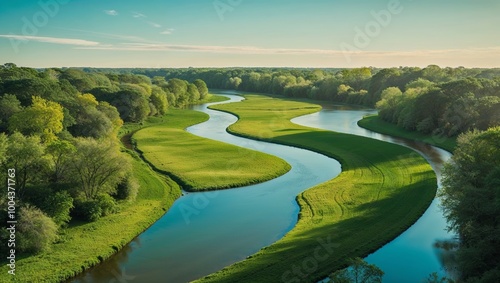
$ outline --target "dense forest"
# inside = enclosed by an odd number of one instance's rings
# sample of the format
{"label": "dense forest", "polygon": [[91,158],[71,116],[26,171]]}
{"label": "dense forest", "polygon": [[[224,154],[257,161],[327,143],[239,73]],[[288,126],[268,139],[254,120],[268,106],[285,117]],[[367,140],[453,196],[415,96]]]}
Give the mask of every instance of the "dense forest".
{"label": "dense forest", "polygon": [[380,111],[380,118],[409,130],[430,134],[454,136],[472,129],[485,130],[491,126],[500,125],[500,69],[441,68],[435,65],[431,65],[425,68],[406,67],[382,69],[370,68],[340,69],[272,69],[268,68],[186,69],[137,69],[125,70],[155,78],[179,78],[187,80],[201,79],[205,81],[209,88],[228,89],[281,95],[294,98],[305,98],[377,107]]}
{"label": "dense forest", "polygon": [[[0,65],[0,163],[2,180],[7,180],[8,173],[13,190],[7,199],[3,198],[0,202],[2,226],[6,224],[9,206],[15,202],[19,210],[17,215],[18,227],[17,251],[23,253],[37,253],[47,248],[57,237],[57,233],[71,221],[93,221],[117,211],[119,202],[133,201],[138,189],[136,180],[132,177],[129,156],[121,152],[116,133],[125,121],[140,123],[150,116],[163,115],[169,107],[180,107],[203,100],[208,94],[207,85],[201,80],[195,80],[191,83],[180,79],[150,79],[143,75],[100,73],[87,73],[77,69],[47,69],[41,70],[19,67],[13,64]],[[9,231],[1,228],[0,237],[2,243],[7,243]],[[7,245],[1,245],[1,251],[8,249]]]}

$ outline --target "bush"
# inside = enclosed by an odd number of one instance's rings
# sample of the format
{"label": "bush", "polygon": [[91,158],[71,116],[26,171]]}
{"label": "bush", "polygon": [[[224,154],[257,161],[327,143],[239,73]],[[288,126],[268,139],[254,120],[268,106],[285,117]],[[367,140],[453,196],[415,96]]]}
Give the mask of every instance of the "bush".
{"label": "bush", "polygon": [[84,221],[88,221],[92,222],[97,220],[104,216],[118,212],[118,207],[114,199],[110,196],[106,194],[99,194],[95,200],[77,200],[72,214],[74,217]]}
{"label": "bush", "polygon": [[92,222],[97,220],[101,217],[102,213],[102,209],[100,207],[98,202],[94,200],[86,201],[79,200],[75,202],[75,206],[72,212],[73,217],[84,221],[88,221]]}
{"label": "bush", "polygon": [[120,200],[125,200],[127,199],[131,201],[135,200],[136,197],[138,192],[139,187],[139,183],[138,182],[132,175],[128,175],[122,182],[118,184],[116,192],[113,196],[115,199]]}
{"label": "bush", "polygon": [[33,206],[25,206],[20,209],[18,227],[18,244],[17,246],[20,252],[27,252],[38,253],[47,250],[50,246],[57,238],[57,232],[58,228],[55,222],[39,209]]}
{"label": "bush", "polygon": [[98,205],[101,209],[101,216],[104,216],[112,214],[118,212],[118,207],[115,201],[110,195],[106,194],[99,194],[96,200],[98,204]]}
{"label": "bush", "polygon": [[73,207],[73,199],[67,191],[56,191],[50,188],[46,187],[31,187],[26,195],[25,200],[26,201],[40,209],[50,217],[51,217],[58,226],[63,226],[71,220],[70,211]]}

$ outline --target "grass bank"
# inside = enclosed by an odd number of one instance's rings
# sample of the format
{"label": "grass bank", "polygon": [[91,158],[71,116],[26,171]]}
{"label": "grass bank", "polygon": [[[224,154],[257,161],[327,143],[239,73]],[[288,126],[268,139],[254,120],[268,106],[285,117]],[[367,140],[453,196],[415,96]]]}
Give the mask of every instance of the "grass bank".
{"label": "grass bank", "polygon": [[444,136],[432,135],[426,135],[418,132],[406,130],[391,123],[381,120],[378,115],[371,115],[365,117],[358,122],[358,125],[363,128],[376,132],[397,137],[424,142],[446,150],[452,153],[457,145],[456,138],[452,138]]}
{"label": "grass bank", "polygon": [[337,159],[341,162],[343,170],[339,177],[302,192],[297,198],[301,210],[298,223],[285,237],[247,259],[199,280],[199,282],[313,282],[326,276],[334,270],[344,267],[348,258],[359,256],[366,256],[397,236],[415,222],[427,208],[435,196],[437,184],[436,177],[429,164],[419,155],[404,147],[367,138],[304,127],[291,123],[291,118],[316,111],[320,108],[316,105],[256,95],[247,95],[245,102],[213,106],[212,108],[233,113],[240,118],[239,122],[231,126],[229,131],[239,135],[309,149]]}
{"label": "grass bank", "polygon": [[188,127],[206,120],[210,117],[204,113],[188,110],[171,110],[164,118],[164,122],[140,130],[134,134],[133,139],[138,149],[148,161],[158,170],[173,177],[185,190],[196,191],[222,189],[253,184],[272,179],[290,171],[290,165],[283,160],[274,156],[224,143],[199,137],[184,131]]}
{"label": "grass bank", "polygon": [[[16,277],[7,276],[7,269],[5,265],[0,267],[0,282],[61,282],[78,275],[87,269],[98,264],[111,256],[149,227],[164,214],[181,194],[180,186],[171,179],[155,172],[132,151],[128,150],[133,168],[133,173],[140,185],[136,201],[131,203],[127,202],[120,203],[120,212],[115,214],[104,217],[93,223],[71,223],[69,227],[61,230],[59,240],[53,245],[49,251],[33,256],[17,258],[16,267]],[[142,128],[164,122],[165,118],[161,117],[149,117],[144,123],[127,123],[120,130],[118,135],[125,147],[130,149],[130,138],[134,132]],[[217,102],[227,100],[226,97],[210,95],[204,100],[199,103]]]}
{"label": "grass bank", "polygon": [[169,178],[157,174],[136,156],[131,158],[134,175],[139,182],[140,186],[136,201],[132,203],[121,203],[119,213],[104,217],[93,223],[73,223],[67,228],[62,230],[59,240],[53,245],[49,251],[36,255],[18,259],[16,263],[16,277],[7,276],[7,269],[5,265],[0,268],[0,282],[60,282],[76,276],[86,269],[98,264],[115,253],[146,229],[162,216],[180,195],[180,187]]}

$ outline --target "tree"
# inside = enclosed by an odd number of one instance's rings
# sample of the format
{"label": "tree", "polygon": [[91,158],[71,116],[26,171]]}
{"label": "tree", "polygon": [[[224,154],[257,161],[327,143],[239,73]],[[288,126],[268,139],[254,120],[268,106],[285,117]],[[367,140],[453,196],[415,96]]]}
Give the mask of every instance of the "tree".
{"label": "tree", "polygon": [[62,106],[58,103],[46,100],[40,97],[32,97],[32,105],[13,115],[9,120],[9,128],[10,132],[18,131],[26,135],[36,135],[40,136],[43,142],[49,142],[56,139],[56,134],[60,133],[63,129],[63,123],[64,115]]}
{"label": "tree", "polygon": [[460,135],[458,139],[458,144],[451,161],[446,165],[444,170],[443,189],[440,194],[442,198],[442,206],[449,225],[449,229],[458,232],[460,239],[460,244],[458,252],[458,264],[464,281],[471,280],[471,282],[492,282],[485,279],[485,274],[500,274],[500,242],[497,237],[500,233],[500,224],[498,216],[500,212],[500,163],[500,126],[483,132],[476,131]]}
{"label": "tree", "polygon": [[192,103],[196,102],[200,100],[200,94],[197,88],[194,84],[189,84],[188,87],[187,93],[189,96],[189,102]]}
{"label": "tree", "polygon": [[8,94],[4,94],[0,99],[0,131],[6,130],[8,125],[8,121],[11,116],[21,111],[22,109],[20,101],[19,101],[15,95]]}
{"label": "tree", "polygon": [[360,258],[356,258],[350,261],[350,266],[345,269],[337,271],[330,275],[331,280],[336,283],[381,283],[384,272],[376,266],[372,264],[369,264]]}
{"label": "tree", "polygon": [[208,95],[208,89],[206,84],[203,80],[199,79],[196,79],[193,83],[197,88],[200,95],[200,99],[202,100],[206,98]]}
{"label": "tree", "polygon": [[156,109],[159,115],[163,115],[167,112],[168,106],[167,94],[160,87],[154,86],[152,89],[152,93],[150,97],[150,100]]}
{"label": "tree", "polygon": [[144,89],[136,85],[126,84],[122,85],[119,92],[112,96],[110,103],[117,108],[118,111],[122,120],[129,122],[141,122],[149,115],[150,111],[148,95]]}
{"label": "tree", "polygon": [[45,147],[41,142],[39,137],[35,136],[28,137],[16,132],[8,137],[7,148],[5,158],[4,167],[8,168],[12,168],[16,170],[16,184],[19,197],[22,198],[27,184],[36,181],[41,177],[41,173],[46,167],[46,160],[44,157],[43,159]]}
{"label": "tree", "polygon": [[390,87],[382,91],[381,99],[376,105],[380,112],[380,117],[385,120],[391,122],[397,122],[397,118],[395,115],[397,109],[399,105],[403,99],[403,95],[400,89],[396,87]]}
{"label": "tree", "polygon": [[18,234],[18,247],[20,251],[38,253],[47,250],[50,246],[57,238],[57,232],[58,228],[54,221],[39,209],[32,206],[25,206],[20,209],[19,215]]}
{"label": "tree", "polygon": [[130,167],[128,159],[121,154],[118,146],[111,141],[99,141],[88,138],[80,138],[76,140],[76,152],[73,158],[72,167],[75,172],[75,180],[79,188],[81,193],[85,199],[90,200],[95,199],[100,193],[111,193],[115,191],[117,186],[122,180]]}
{"label": "tree", "polygon": [[53,183],[57,183],[68,180],[68,173],[70,170],[72,161],[71,156],[75,153],[76,149],[73,144],[68,141],[62,140],[56,140],[47,145],[46,151],[48,158],[50,171],[49,181]]}

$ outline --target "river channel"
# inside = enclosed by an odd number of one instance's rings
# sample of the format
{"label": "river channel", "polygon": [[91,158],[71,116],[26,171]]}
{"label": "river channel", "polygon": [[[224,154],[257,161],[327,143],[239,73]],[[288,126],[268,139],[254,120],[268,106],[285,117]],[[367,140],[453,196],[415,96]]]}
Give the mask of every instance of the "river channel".
{"label": "river channel", "polygon": [[[340,164],[335,160],[311,151],[280,145],[246,139],[228,134],[225,129],[238,120],[235,116],[206,108],[211,104],[193,106],[193,110],[201,111],[211,115],[208,121],[188,128],[187,131],[196,135],[275,155],[287,161],[293,167],[288,173],[280,177],[260,184],[220,191],[196,193],[184,193],[164,216],[114,256],[69,282],[187,282],[217,271],[235,262],[240,261],[278,240],[295,226],[299,210],[295,197],[302,191],[333,178],[341,172]],[[444,274],[439,249],[433,247],[436,240],[449,239],[453,236],[445,231],[446,225],[436,199],[423,216],[410,229],[365,259],[385,271],[384,282],[420,282],[432,272]],[[374,113],[374,110],[341,106],[324,106],[322,111],[293,119],[293,123],[319,128],[369,137],[400,144],[413,148],[425,157],[433,167],[440,179],[441,165],[451,156],[448,152],[425,144],[396,139],[362,129],[356,124],[364,115]],[[238,102],[244,99],[235,92],[220,92],[231,99],[222,103]]]}

